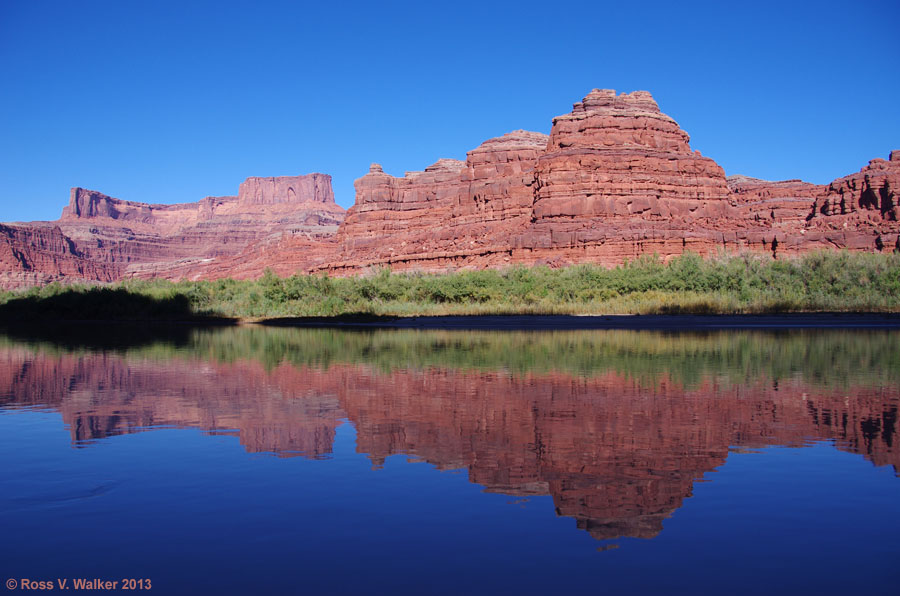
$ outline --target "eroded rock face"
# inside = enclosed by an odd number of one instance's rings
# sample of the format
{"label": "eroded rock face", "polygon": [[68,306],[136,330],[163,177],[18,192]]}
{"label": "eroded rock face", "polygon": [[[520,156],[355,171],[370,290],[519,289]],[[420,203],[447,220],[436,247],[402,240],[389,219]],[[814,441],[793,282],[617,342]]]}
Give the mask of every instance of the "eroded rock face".
{"label": "eroded rock face", "polygon": [[0,224],[0,287],[9,288],[42,285],[66,277],[106,282],[116,280],[121,274],[121,270],[115,264],[97,261],[89,258],[77,249],[73,241],[63,233],[59,227],[51,224],[39,225],[8,225]]}
{"label": "eroded rock face", "polygon": [[330,175],[314,173],[306,176],[288,176],[263,178],[257,177],[250,177],[239,186],[238,202],[243,205],[251,205],[296,204],[302,202],[322,203],[328,205],[335,204]]}
{"label": "eroded rock face", "polygon": [[321,267],[333,271],[354,271],[375,265],[387,265],[397,269],[412,268],[439,270],[445,267],[479,267],[502,261],[509,249],[508,238],[528,226],[532,215],[534,168],[537,156],[546,148],[548,137],[542,134],[520,130],[487,141],[467,154],[466,162],[444,158],[420,172],[409,172],[401,179],[384,173],[380,165],[373,164],[368,174],[355,182],[357,202],[350,210],[336,237],[338,252],[335,259]]}
{"label": "eroded rock face", "polygon": [[816,199],[811,209],[808,226],[817,238],[822,238],[825,243],[858,250],[900,251],[900,151],[891,151],[889,160],[874,159],[859,172],[833,181]]}
{"label": "eroded rock face", "polygon": [[311,174],[304,176],[247,179],[241,186],[237,196],[209,197],[197,202],[171,205],[137,203],[113,198],[96,191],[72,188],[69,204],[58,221],[22,224],[0,231],[11,255],[2,259],[4,275],[0,281],[7,288],[59,280],[111,281],[129,277],[195,278],[229,274],[229,268],[221,268],[221,262],[230,260],[251,248],[295,237],[306,241],[332,236],[343,219],[344,210],[334,202],[330,175]]}
{"label": "eroded rock face", "polygon": [[868,220],[900,221],[900,151],[892,151],[889,160],[879,159],[870,160],[869,165],[859,172],[836,180],[829,185],[824,194],[817,198],[813,215],[836,216],[864,212]]}
{"label": "eroded rock face", "polygon": [[357,271],[372,265],[389,265],[393,268],[435,270],[490,267],[514,263],[562,265],[589,261],[610,265],[654,251],[665,258],[689,250],[705,253],[744,246],[774,234],[769,223],[750,224],[751,237],[740,233],[740,214],[720,166],[690,149],[688,136],[671,118],[661,112],[649,92],[616,95],[612,90],[594,90],[568,114],[554,118],[550,137],[521,130],[487,141],[467,155],[466,163],[441,160],[423,173],[409,173],[402,179],[388,176],[378,166],[356,182],[357,199],[338,235],[340,254],[323,268],[339,273]]}
{"label": "eroded rock face", "polygon": [[[833,247],[857,250],[884,250],[899,246],[897,180],[900,151],[892,153],[892,160],[875,160],[862,173],[839,180],[827,187],[796,180],[772,182],[741,176],[726,178],[721,166],[690,148],[689,137],[672,118],[662,113],[649,92],[619,93],[609,90],[594,90],[569,113],[555,118],[549,137],[520,130],[488,141],[468,154],[466,162],[442,159],[424,172],[393,178],[376,165],[356,183],[357,199],[338,235],[337,253],[318,268],[341,274],[358,272],[372,266],[438,271],[490,267],[515,263],[561,265],[589,262],[609,266],[653,252],[665,259],[690,251],[706,255],[749,250],[777,256]],[[837,213],[856,214],[852,219],[834,220]],[[811,217],[810,213],[826,215],[832,219]]]}
{"label": "eroded rock face", "polygon": [[534,223],[525,235],[517,239],[517,248],[576,263],[584,258],[612,264],[650,252],[656,252],[664,256],[681,253],[690,239],[692,251],[709,252],[706,244],[719,246],[718,228],[726,228],[725,221],[736,217],[723,171],[715,162],[690,149],[688,135],[669,117],[661,112],[650,94],[646,92],[616,94],[613,90],[594,90],[568,114],[554,118],[547,152],[540,156],[536,165],[536,188],[533,217]]}
{"label": "eroded rock face", "polygon": [[[325,271],[345,276],[384,266],[397,270],[447,271],[524,264],[566,265],[591,262],[609,267],[653,252],[665,260],[689,250],[703,255],[750,250],[778,257],[827,248],[875,251],[900,250],[900,152],[892,152],[889,160],[876,159],[860,172],[821,186],[797,180],[774,182],[726,174],[714,161],[690,149],[688,134],[644,91],[625,93],[594,89],[568,113],[554,118],[550,135],[519,130],[486,141],[468,153],[464,161],[443,158],[421,171],[394,178],[376,164],[356,184],[356,204],[346,213],[334,203],[329,175],[246,179],[236,196],[214,197],[179,205],[151,205],[118,200],[94,191],[76,188],[59,221],[16,225],[18,232],[2,231],[8,247],[0,283],[9,288],[60,279],[110,280],[126,277],[205,278],[257,278],[267,267],[282,275]],[[66,240],[46,241],[54,224]],[[30,236],[21,230],[42,228]]]}
{"label": "eroded rock face", "polygon": [[809,215],[810,205],[825,191],[826,187],[805,182],[801,180],[770,181],[739,175],[727,176],[728,186],[736,203],[741,219],[756,222],[768,222],[775,228],[781,229],[787,234],[804,226]]}

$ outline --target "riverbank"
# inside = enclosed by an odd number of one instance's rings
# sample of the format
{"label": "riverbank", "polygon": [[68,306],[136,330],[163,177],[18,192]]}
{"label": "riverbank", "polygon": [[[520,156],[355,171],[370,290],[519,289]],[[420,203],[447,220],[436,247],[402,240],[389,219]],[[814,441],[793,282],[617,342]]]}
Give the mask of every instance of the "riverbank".
{"label": "riverbank", "polygon": [[65,286],[53,284],[19,293],[0,294],[0,321],[73,320],[205,320],[250,321],[304,317],[398,317],[634,315],[754,315],[784,313],[900,313],[900,254],[878,254],[829,251],[809,254],[797,259],[776,261],[756,255],[725,256],[707,259],[689,253],[665,263],[648,256],[612,269],[586,265],[555,269],[544,266],[434,274],[393,272],[383,268],[358,277],[334,278],[323,275],[297,275],[283,279],[269,272],[257,280],[171,281],[159,280],[123,282],[107,286]]}
{"label": "riverbank", "polygon": [[291,327],[379,328],[456,330],[533,330],[537,331],[558,330],[669,330],[677,331],[694,330],[756,329],[765,330],[790,329],[900,329],[900,313],[833,313],[792,313],[773,315],[617,315],[588,316],[556,315],[497,315],[402,317],[305,317],[262,320],[256,323],[270,326]]}

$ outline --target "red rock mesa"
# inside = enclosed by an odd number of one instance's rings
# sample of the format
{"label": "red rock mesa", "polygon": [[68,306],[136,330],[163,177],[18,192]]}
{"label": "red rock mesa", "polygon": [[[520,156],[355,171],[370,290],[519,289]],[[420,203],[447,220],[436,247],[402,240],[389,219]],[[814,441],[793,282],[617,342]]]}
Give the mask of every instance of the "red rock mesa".
{"label": "red rock mesa", "polygon": [[119,200],[91,190],[73,187],[69,202],[58,221],[3,225],[0,229],[0,283],[6,287],[18,287],[57,280],[80,279],[95,281],[108,281],[132,277],[182,277],[224,259],[287,238],[318,239],[333,235],[344,216],[344,210],[334,202],[330,175],[311,174],[304,176],[261,178],[249,178],[241,184],[237,196],[208,197],[198,202],[170,205],[156,205]]}
{"label": "red rock mesa", "polygon": [[323,271],[349,275],[385,265],[397,270],[440,271],[504,266],[512,263],[562,265],[590,262],[610,266],[653,252],[665,259],[689,251],[705,254],[752,251],[779,256],[826,248],[877,251],[900,250],[900,151],[892,152],[889,160],[876,159],[860,172],[821,186],[795,180],[772,182],[741,176],[726,177],[722,167],[690,148],[688,134],[644,91],[618,94],[611,90],[592,90],[570,113],[554,118],[550,135],[519,130],[486,141],[466,155],[466,160],[441,159],[421,172],[408,172],[401,178],[386,175],[377,163],[356,184],[356,202],[346,214],[334,202],[328,175],[247,179],[237,197],[219,197],[182,205],[151,205],[115,200],[95,192],[75,189],[60,221],[0,226],[0,285],[17,287],[57,280],[107,281],[129,277],[206,278],[259,276],[267,266],[282,275]]}
{"label": "red rock mesa", "polygon": [[[424,171],[407,173],[402,179],[385,175],[377,164],[356,183],[357,198],[337,236],[339,247],[336,259],[320,267],[334,272],[359,271],[371,265],[388,265],[395,269],[481,268],[513,263],[562,265],[589,262],[610,266],[654,251],[665,259],[688,250],[709,255],[721,250],[793,253],[828,247],[874,250],[893,249],[898,240],[896,177],[900,175],[900,152],[894,152],[890,161],[876,160],[860,174],[834,182],[829,188],[798,181],[770,182],[735,175],[729,181],[717,163],[690,149],[688,136],[672,119],[661,112],[649,92],[617,94],[610,90],[594,90],[568,114],[554,118],[550,137],[520,130],[488,141],[468,154],[465,162],[441,160]],[[828,196],[843,193],[846,204],[852,203],[867,214],[848,220],[833,219],[834,209],[824,208]]]}

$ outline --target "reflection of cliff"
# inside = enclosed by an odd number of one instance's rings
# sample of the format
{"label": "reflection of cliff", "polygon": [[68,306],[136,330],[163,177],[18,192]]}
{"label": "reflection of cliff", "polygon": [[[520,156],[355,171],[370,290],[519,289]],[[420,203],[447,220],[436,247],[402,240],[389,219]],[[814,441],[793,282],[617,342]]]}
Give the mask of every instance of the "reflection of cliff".
{"label": "reflection of cliff", "polygon": [[810,384],[799,375],[775,381],[763,376],[740,385],[709,374],[688,386],[661,370],[651,381],[610,371],[584,377],[556,372],[513,374],[503,371],[465,370],[430,367],[379,372],[366,364],[340,364],[327,367],[270,363],[267,369],[259,361],[209,362],[195,357],[157,360],[108,353],[46,354],[14,346],[0,349],[0,406],[36,406],[57,408],[79,442],[156,426],[194,427],[217,432],[236,432],[247,450],[314,456],[330,453],[337,421],[348,417],[358,429],[358,448],[377,465],[389,455],[403,453],[422,458],[441,468],[467,468],[470,480],[493,491],[517,495],[552,495],[559,515],[569,516],[598,539],[626,536],[652,537],[661,530],[663,521],[691,494],[694,481],[724,463],[730,446],[802,445],[808,439],[834,439],[839,448],[863,455],[877,465],[892,465],[900,471],[897,414],[900,396],[897,385],[833,387]]}
{"label": "reflection of cliff", "polygon": [[900,469],[896,418],[900,397],[895,390],[811,391],[804,383],[781,383],[776,388],[769,381],[742,387],[719,385],[710,380],[692,390],[664,380],[653,387],[612,374],[590,380],[558,375],[518,378],[503,374],[472,374],[435,370],[360,377],[339,398],[349,417],[357,426],[359,450],[370,454],[376,462],[393,453],[412,453],[440,467],[468,467],[470,479],[492,490],[517,495],[552,494],[560,515],[570,516],[597,538],[628,536],[652,537],[662,529],[662,523],[691,493],[693,481],[725,462],[729,446],[801,445],[806,439],[835,439],[841,448],[864,454],[877,465],[891,464]]}
{"label": "reflection of cliff", "polygon": [[24,349],[2,349],[0,353],[0,405],[51,407],[61,412],[75,442],[84,442],[154,427],[192,427],[214,432],[235,433],[249,452],[274,452],[280,455],[301,454],[314,457],[330,453],[338,419],[343,416],[333,390],[321,374],[285,366],[268,372],[257,362],[221,366],[197,360],[173,360],[164,363],[105,354],[62,355],[42,357]]}

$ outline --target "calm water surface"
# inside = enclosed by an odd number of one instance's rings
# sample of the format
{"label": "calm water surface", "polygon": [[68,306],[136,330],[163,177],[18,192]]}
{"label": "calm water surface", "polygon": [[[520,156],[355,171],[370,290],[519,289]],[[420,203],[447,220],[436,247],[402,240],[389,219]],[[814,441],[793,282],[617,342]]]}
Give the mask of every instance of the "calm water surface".
{"label": "calm water surface", "polygon": [[711,594],[894,593],[900,580],[900,333],[875,331],[663,333],[647,331],[538,332],[352,331],[243,327],[157,334],[127,330],[48,337],[0,336],[0,581],[150,578],[153,593],[706,593]]}

